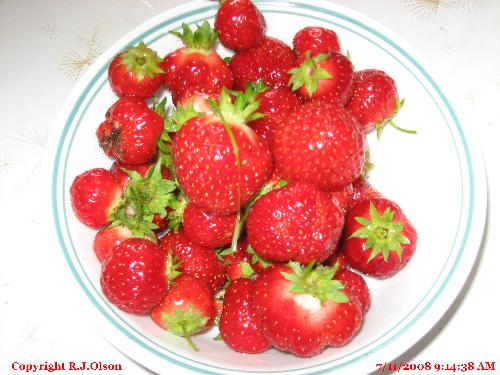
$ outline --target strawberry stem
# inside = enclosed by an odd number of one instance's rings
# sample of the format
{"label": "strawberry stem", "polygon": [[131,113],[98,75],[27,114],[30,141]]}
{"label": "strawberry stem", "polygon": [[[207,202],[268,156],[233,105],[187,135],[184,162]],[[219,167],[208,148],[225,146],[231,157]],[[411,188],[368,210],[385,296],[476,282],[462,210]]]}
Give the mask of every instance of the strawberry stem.
{"label": "strawberry stem", "polygon": [[199,351],[198,347],[195,344],[192,340],[190,336],[190,335],[187,334],[186,330],[185,325],[182,325],[183,336],[186,340],[190,346],[194,351]]}

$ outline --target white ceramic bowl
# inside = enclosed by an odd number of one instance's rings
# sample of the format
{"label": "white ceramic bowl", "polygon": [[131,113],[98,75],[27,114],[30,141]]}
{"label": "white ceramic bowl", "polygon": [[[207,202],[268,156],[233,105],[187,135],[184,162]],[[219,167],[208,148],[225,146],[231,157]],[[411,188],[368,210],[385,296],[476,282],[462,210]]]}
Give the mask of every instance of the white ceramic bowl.
{"label": "white ceramic bowl", "polygon": [[[447,87],[420,54],[387,28],[358,13],[325,1],[269,1],[255,0],[267,19],[268,35],[280,38],[291,45],[294,33],[304,26],[323,25],[337,31],[344,53],[348,50],[356,69],[373,68],[384,70],[396,79],[400,94],[407,101],[396,121],[404,128],[418,129],[418,135],[408,135],[387,129],[379,142],[372,134],[368,137],[374,169],[370,177],[372,184],[387,197],[399,203],[417,228],[419,240],[415,255],[406,268],[389,280],[368,280],[372,296],[372,304],[359,334],[346,347],[326,349],[321,355],[306,360],[273,350],[257,355],[244,355],[232,351],[222,342],[214,341],[216,329],[195,338],[201,351],[193,352],[183,339],[162,331],[147,317],[136,317],[122,312],[110,305],[102,295],[99,284],[99,264],[92,251],[93,231],[86,228],[75,219],[71,209],[68,190],[75,176],[89,168],[110,166],[111,162],[98,147],[95,132],[107,109],[116,99],[107,82],[107,67],[113,56],[128,46],[143,40],[162,55],[180,46],[180,42],[167,32],[180,27],[182,22],[193,24],[206,20],[213,21],[218,4],[212,1],[196,1],[163,13],[139,26],[117,42],[92,65],[76,86],[63,109],[53,135],[51,197],[55,230],[68,266],[95,312],[94,316],[106,337],[124,353],[155,372],[166,373],[188,369],[206,373],[335,373],[361,374],[376,370],[376,364],[387,362],[404,352],[428,332],[449,307],[461,289],[474,263],[482,237],[486,206],[486,186],[481,157],[466,124],[462,124],[446,93]],[[218,48],[223,56],[229,55],[228,51]]]}

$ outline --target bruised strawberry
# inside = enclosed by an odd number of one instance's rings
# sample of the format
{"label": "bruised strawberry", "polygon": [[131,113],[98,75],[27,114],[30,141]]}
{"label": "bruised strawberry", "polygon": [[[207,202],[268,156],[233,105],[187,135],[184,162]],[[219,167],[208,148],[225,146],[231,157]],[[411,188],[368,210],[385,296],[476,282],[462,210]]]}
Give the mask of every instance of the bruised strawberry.
{"label": "bruised strawberry", "polygon": [[335,249],[342,232],[343,220],[343,213],[336,203],[326,193],[321,191],[313,185],[301,183],[292,183],[282,188],[274,190],[258,199],[250,209],[246,225],[247,239],[253,250],[261,257],[272,261],[281,262],[292,260],[305,264],[314,261],[320,263],[327,259]]}
{"label": "bruised strawberry", "polygon": [[277,39],[265,36],[256,46],[248,50],[238,52],[232,57],[229,65],[234,77],[234,88],[238,90],[244,90],[247,83],[251,83],[261,79],[265,85],[274,88],[287,86],[289,78],[288,71],[295,66],[295,55],[292,49],[283,42]]}
{"label": "bruised strawberry", "polygon": [[217,258],[215,251],[213,249],[200,246],[195,244],[190,240],[186,236],[182,229],[177,232],[170,231],[160,239],[160,246],[164,253],[173,257],[174,261],[179,263],[178,271],[184,275],[196,277],[206,284],[213,293],[217,292],[223,285],[225,281],[224,268],[222,264]]}
{"label": "bruised strawberry", "polygon": [[124,226],[112,226],[103,229],[96,233],[94,240],[93,247],[95,253],[99,261],[103,262],[107,255],[119,244],[127,239],[134,237],[132,232],[128,228]]}
{"label": "bruised strawberry", "polygon": [[313,262],[303,269],[298,263],[291,262],[287,265],[277,264],[269,267],[258,275],[255,281],[252,294],[253,308],[262,324],[264,335],[275,348],[302,357],[309,357],[319,354],[328,346],[342,346],[348,343],[359,331],[363,317],[361,308],[359,303],[344,286],[339,280],[335,280],[336,267],[317,266],[313,269]]}
{"label": "bruised strawberry", "polygon": [[129,47],[124,51],[117,55],[112,61],[108,69],[108,77],[111,88],[120,97],[124,96],[145,99],[153,96],[160,87],[163,81],[164,72],[160,65],[162,59],[158,56],[156,52],[149,48],[141,41],[137,46]]}
{"label": "bruised strawberry", "polygon": [[185,338],[194,350],[198,350],[196,346],[191,339],[192,335],[196,334],[208,329],[213,325],[216,312],[213,296],[208,287],[199,280],[193,277],[185,275],[181,275],[174,279],[168,292],[156,306],[151,310],[151,317],[154,322],[167,331],[174,334]]}
{"label": "bruised strawberry", "polygon": [[299,56],[306,53],[309,50],[312,58],[322,53],[330,51],[336,52],[340,52],[340,43],[337,34],[332,30],[318,26],[308,26],[298,31],[295,35],[293,41],[294,52]]}
{"label": "bruised strawberry", "polygon": [[225,215],[217,215],[210,213],[191,203],[188,203],[184,210],[183,221],[183,229],[185,234],[190,240],[199,245],[210,248],[217,248],[231,243],[232,238],[237,218],[235,214]]}
{"label": "bruised strawberry", "polygon": [[110,302],[122,310],[130,313],[142,315],[149,313],[154,306],[160,301],[167,291],[167,280],[165,274],[166,265],[164,252],[156,245],[147,239],[131,238],[122,242],[107,256],[102,264],[101,277],[101,286],[103,293]]}
{"label": "bruised strawberry", "polygon": [[223,90],[220,97],[216,116],[194,117],[184,124],[176,135],[173,144],[173,158],[176,175],[183,191],[192,203],[210,212],[222,215],[234,213],[254,196],[268,177],[271,171],[272,165],[271,157],[268,145],[245,123],[255,117],[254,111],[258,108],[258,103],[247,104],[243,96],[239,95],[233,104],[227,91]]}
{"label": "bruised strawberry", "polygon": [[292,88],[304,101],[319,100],[338,103],[339,105],[344,106],[351,95],[354,68],[347,57],[339,53],[331,51],[321,53],[312,58],[309,50],[305,54],[299,55],[296,64],[300,66],[289,71],[291,76],[289,84]]}
{"label": "bruised strawberry", "polygon": [[107,110],[105,121],[99,126],[96,133],[100,146],[108,156],[116,159],[125,164],[142,164],[151,162],[156,156],[157,152],[157,142],[163,130],[163,119],[155,112],[141,99],[122,97]]}
{"label": "bruised strawberry", "polygon": [[231,348],[236,351],[246,353],[261,353],[272,347],[263,334],[261,323],[257,317],[253,309],[251,297],[253,286],[253,282],[249,279],[240,279],[231,282],[225,293],[223,307],[219,327],[220,334],[224,342]]}
{"label": "bruised strawberry", "polygon": [[398,205],[394,202],[384,198],[373,198],[364,201],[352,208],[346,215],[346,220],[344,230],[344,238],[342,250],[349,265],[353,268],[367,275],[379,278],[384,278],[392,276],[404,267],[412,257],[415,250],[417,238],[416,230]]}
{"label": "bruised strawberry", "polygon": [[317,102],[310,102],[299,107],[288,115],[286,121],[281,121],[275,129],[273,138],[271,140],[271,148],[274,160],[274,167],[279,175],[288,182],[299,181],[311,183],[326,191],[341,189],[358,178],[362,171],[365,158],[365,136],[362,130],[348,112],[343,108],[333,103]]}
{"label": "bruised strawberry", "polygon": [[112,173],[105,169],[101,168],[94,168],[79,175],[75,178],[70,188],[70,198],[73,211],[78,220],[84,224],[92,228],[98,228],[106,225],[110,223],[109,217],[113,212],[120,202],[123,194],[121,186]]}
{"label": "bruised strawberry", "polygon": [[214,27],[218,34],[219,40],[225,47],[235,51],[247,50],[255,46],[263,37],[265,32],[266,26],[265,20],[262,14],[251,0],[223,0],[216,15]]}
{"label": "bruised strawberry", "polygon": [[206,20],[198,29],[193,32],[187,24],[183,23],[182,28],[182,32],[171,32],[184,42],[185,46],[174,51],[165,56],[162,67],[165,71],[165,86],[171,91],[173,98],[180,98],[187,90],[195,90],[205,93],[218,95],[223,87],[231,89],[233,84],[233,77],[231,71],[225,61],[212,49],[217,39],[217,33],[214,32]]}

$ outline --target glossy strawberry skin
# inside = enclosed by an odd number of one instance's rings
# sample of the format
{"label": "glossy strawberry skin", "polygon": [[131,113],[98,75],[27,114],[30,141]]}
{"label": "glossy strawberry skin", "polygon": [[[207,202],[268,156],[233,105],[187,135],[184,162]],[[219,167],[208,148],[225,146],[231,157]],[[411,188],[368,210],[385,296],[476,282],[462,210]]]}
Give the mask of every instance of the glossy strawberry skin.
{"label": "glossy strawberry skin", "polygon": [[370,306],[371,301],[370,292],[368,288],[367,284],[365,280],[361,275],[346,268],[341,268],[335,273],[334,279],[341,281],[344,285],[346,289],[350,292],[351,296],[357,300],[360,304],[363,313],[367,312]]}
{"label": "glossy strawberry skin", "polygon": [[294,52],[298,55],[304,54],[309,50],[311,53],[311,58],[319,54],[330,51],[336,52],[340,52],[340,43],[337,34],[332,30],[323,27],[315,26],[308,26],[298,31],[295,35],[293,41]]}
{"label": "glossy strawberry skin", "polygon": [[[346,56],[336,52],[329,51],[322,53],[326,54],[326,58],[317,64],[319,68],[323,69],[331,75],[331,78],[318,80],[317,86],[317,90],[310,96],[306,89],[305,85],[301,87],[297,90],[297,94],[305,101],[318,100],[337,103],[343,107],[351,97],[352,91],[354,68],[352,64]],[[304,53],[298,57],[296,65],[298,66],[303,63],[306,57]]]}
{"label": "glossy strawberry skin", "polygon": [[156,74],[152,77],[145,75],[143,79],[140,81],[136,78],[136,74],[132,71],[127,71],[126,65],[122,64],[122,54],[118,54],[112,61],[108,69],[108,78],[112,89],[115,94],[121,97],[125,96],[128,97],[133,97],[141,99],[145,99],[154,95],[160,88],[163,82],[163,74],[161,73]]}
{"label": "glossy strawberry skin", "polygon": [[240,240],[237,245],[236,251],[230,254],[224,255],[222,256],[222,260],[224,267],[225,273],[229,280],[233,281],[239,278],[247,276],[248,275],[244,275],[244,270],[241,264],[246,263],[251,266],[251,259],[250,255],[246,252],[247,244],[246,240]]}
{"label": "glossy strawberry skin", "polygon": [[288,71],[294,67],[295,63],[295,55],[292,49],[282,41],[269,37],[263,37],[261,41],[253,48],[245,51],[240,51],[233,56],[229,65],[234,77],[234,88],[243,91],[247,82],[256,82],[260,77],[266,86],[273,88],[288,86],[289,76]]}
{"label": "glossy strawberry skin", "polygon": [[188,203],[184,211],[183,218],[183,227],[185,235],[192,241],[199,245],[210,248],[217,248],[231,243],[232,237],[236,222],[236,214],[226,215],[217,215],[210,213],[191,203]]}
{"label": "glossy strawberry skin", "polygon": [[323,304],[312,296],[305,294],[297,294],[290,291],[291,282],[282,277],[282,272],[291,273],[290,267],[276,263],[257,275],[252,294],[253,307],[263,326],[263,334],[273,346],[282,351],[289,352],[301,357],[309,357],[319,354],[328,346],[342,346],[348,343],[359,330],[362,322],[362,312],[358,301],[351,296],[348,290],[344,290],[345,295],[350,299],[348,303],[336,303],[332,301],[327,301]]}
{"label": "glossy strawberry skin", "polygon": [[151,317],[154,322],[161,327],[168,330],[168,328],[163,318],[163,314],[173,314],[175,309],[179,309],[185,311],[191,307],[197,312],[203,314],[204,317],[208,318],[204,326],[200,327],[194,334],[210,328],[213,324],[216,313],[213,296],[209,288],[201,281],[194,277],[186,275],[179,275],[174,281],[168,291],[158,304],[151,310]]}
{"label": "glossy strawberry skin", "polygon": [[218,34],[219,40],[225,47],[235,51],[247,50],[255,46],[262,38],[265,32],[266,26],[265,20],[262,14],[254,4],[249,0],[225,0],[221,5],[216,15],[214,27]]}
{"label": "glossy strawberry skin", "polygon": [[395,81],[388,75],[385,72],[373,69],[369,69],[355,72],[353,79],[353,87],[352,94],[346,108],[350,111],[366,132],[371,131],[377,123],[381,123],[386,119],[392,117],[396,108],[398,99],[398,94]]}
{"label": "glossy strawberry skin", "polygon": [[336,203],[324,192],[312,185],[301,183],[292,183],[282,188],[274,190],[257,200],[250,210],[246,223],[247,239],[255,252],[262,258],[278,262],[285,262],[291,260],[306,264],[312,261],[320,263],[327,259],[335,249],[342,232],[343,220],[343,213]]}
{"label": "glossy strawberry skin", "polygon": [[258,94],[256,99],[260,101],[258,112],[267,115],[249,123],[249,126],[262,138],[267,141],[271,138],[273,132],[277,122],[286,117],[291,112],[301,104],[300,99],[289,89],[281,86],[280,88],[270,89]]}
{"label": "glossy strawberry skin", "polygon": [[131,231],[125,227],[121,226],[114,226],[112,227],[104,228],[97,233],[94,239],[93,246],[94,251],[99,261],[102,263],[108,254],[118,245],[122,242],[128,239],[134,237]]}
{"label": "glossy strawberry skin", "polygon": [[203,52],[183,47],[168,54],[164,59],[162,67],[165,71],[165,86],[171,91],[173,98],[180,98],[187,90],[196,90],[203,93],[218,95],[224,86],[230,90],[233,85],[233,76],[231,71],[228,66],[220,56],[213,49]]}
{"label": "glossy strawberry skin", "polygon": [[224,268],[222,264],[218,259],[213,249],[207,248],[194,244],[184,233],[182,229],[177,232],[170,231],[160,239],[160,246],[166,255],[171,252],[175,260],[177,256],[177,260],[180,264],[178,271],[184,275],[193,276],[205,283],[210,290],[214,293],[218,291],[223,285],[225,281]]}
{"label": "glossy strawberry skin", "polygon": [[328,192],[330,196],[336,200],[339,206],[342,210],[344,212],[346,212],[350,206],[352,198],[354,191],[353,184],[351,183],[338,190],[333,190]]}
{"label": "glossy strawberry skin", "polygon": [[70,198],[73,211],[78,220],[87,226],[94,228],[98,228],[109,224],[108,216],[113,212],[114,207],[118,204],[122,197],[122,190],[120,185],[111,172],[102,168],[94,168],[79,175],[75,178],[70,188]]}
{"label": "glossy strawberry skin", "polygon": [[362,130],[346,110],[332,103],[310,102],[299,107],[288,116],[286,120],[279,123],[276,127],[270,143],[274,161],[274,167],[279,175],[288,182],[299,181],[311,183],[326,191],[341,189],[355,180],[361,174],[365,158],[365,138]]}
{"label": "glossy strawberry skin", "polygon": [[250,279],[240,279],[231,282],[224,296],[224,302],[219,327],[220,334],[225,343],[235,351],[246,353],[261,353],[272,347],[264,336],[262,332],[261,322],[256,316],[252,306],[251,295],[253,284]]}
{"label": "glossy strawberry skin", "polygon": [[130,180],[130,176],[122,169],[125,169],[131,171],[135,171],[144,177],[153,164],[152,162],[141,164],[132,165],[123,163],[117,160],[110,166],[110,171],[115,177],[123,188],[126,188]]}
{"label": "glossy strawberry skin", "polygon": [[[353,268],[367,275],[379,278],[386,278],[391,276],[398,272],[406,265],[413,255],[416,247],[417,237],[417,232],[407,217],[396,203],[385,198],[373,198],[364,201],[356,205],[346,214],[344,230],[342,251],[345,255],[347,263]],[[384,260],[381,252],[368,262],[372,249],[366,247],[366,238],[351,237],[353,233],[362,226],[356,219],[356,217],[370,218],[369,212],[371,203],[373,204],[380,214],[388,208],[395,213],[393,222],[403,224],[402,234],[409,240],[409,244],[401,244],[401,257],[394,251],[390,251],[387,261]]]}
{"label": "glossy strawberry skin", "polygon": [[166,293],[168,285],[165,275],[165,254],[159,247],[149,240],[136,238],[131,238],[121,243],[107,256],[102,264],[101,277],[101,285],[103,293],[109,301],[119,308],[129,313],[141,315],[149,313],[153,307],[157,304]]}
{"label": "glossy strawberry skin", "polygon": [[196,117],[185,123],[176,136],[173,143],[173,158],[176,175],[184,192],[192,203],[210,212],[222,215],[234,213],[250,199],[260,188],[267,179],[271,171],[272,165],[271,157],[268,145],[247,126],[229,124],[237,144],[240,161],[239,169],[232,143],[224,126],[218,119],[207,117]]}
{"label": "glossy strawberry skin", "polygon": [[151,110],[143,100],[124,97],[115,102],[106,113],[106,119],[98,128],[96,133],[100,146],[108,156],[115,158],[125,164],[142,164],[147,163],[153,160],[157,153],[157,142],[163,130],[163,120],[160,115]]}

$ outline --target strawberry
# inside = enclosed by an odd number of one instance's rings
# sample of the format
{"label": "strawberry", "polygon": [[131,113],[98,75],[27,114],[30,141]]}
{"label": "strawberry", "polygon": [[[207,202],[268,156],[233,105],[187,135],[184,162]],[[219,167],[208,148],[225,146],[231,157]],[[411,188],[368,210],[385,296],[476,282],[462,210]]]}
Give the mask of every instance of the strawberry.
{"label": "strawberry", "polygon": [[274,88],[268,88],[260,81],[254,84],[247,84],[246,90],[246,95],[250,95],[254,100],[259,102],[259,113],[266,115],[251,122],[248,124],[255,132],[265,140],[269,140],[278,121],[286,116],[301,104],[299,98],[289,89],[284,87]]}
{"label": "strawberry", "polygon": [[151,317],[154,322],[167,331],[179,336],[185,337],[190,345],[194,350],[198,350],[190,337],[207,329],[213,325],[216,312],[213,296],[211,292],[206,285],[192,276],[182,275],[175,278],[168,292],[156,306],[151,310]]}
{"label": "strawberry", "polygon": [[308,26],[298,31],[293,38],[293,47],[294,51],[298,56],[304,54],[309,50],[312,58],[321,53],[331,51],[336,52],[340,52],[340,43],[337,34],[332,30],[318,26]]}
{"label": "strawberry", "polygon": [[334,279],[336,267],[317,266],[313,269],[313,262],[303,269],[298,263],[291,262],[287,265],[277,264],[269,267],[258,275],[255,281],[252,294],[253,308],[262,324],[264,335],[275,348],[302,357],[309,357],[319,354],[328,346],[342,346],[348,343],[357,333],[361,325],[363,317],[359,303],[344,286],[340,281]]}
{"label": "strawberry", "polygon": [[129,47],[124,51],[115,56],[108,68],[108,77],[111,88],[120,97],[124,96],[145,99],[153,96],[160,87],[163,81],[164,72],[160,65],[162,59],[158,56],[156,52],[149,48],[141,41],[137,46]]}
{"label": "strawberry", "polygon": [[339,206],[342,210],[345,213],[350,205],[352,197],[354,193],[353,183],[347,185],[340,189],[334,190],[328,192],[329,195],[336,200]]}
{"label": "strawberry", "polygon": [[171,32],[182,40],[185,46],[174,51],[166,55],[163,61],[163,68],[165,71],[165,86],[171,91],[173,98],[179,98],[188,90],[196,90],[201,92],[218,94],[224,86],[231,90],[233,83],[233,77],[231,71],[225,61],[212,49],[217,39],[217,33],[214,32],[207,21],[206,21],[193,32],[187,24],[183,23],[182,28],[182,32]]}
{"label": "strawberry", "polygon": [[292,49],[283,42],[277,39],[265,36],[256,46],[248,50],[237,52],[231,59],[229,65],[234,77],[234,88],[238,90],[244,90],[247,82],[255,82],[260,78],[265,85],[274,88],[287,86],[289,78],[288,71],[295,66],[295,55]]}
{"label": "strawberry", "polygon": [[140,315],[149,313],[154,306],[160,301],[167,291],[167,280],[165,276],[166,265],[164,252],[156,245],[147,239],[131,238],[122,242],[107,256],[102,264],[101,277],[101,285],[103,293],[110,302],[126,312]]}
{"label": "strawberry", "polygon": [[349,101],[346,107],[352,114],[367,133],[368,132],[375,129],[379,138],[385,126],[388,124],[400,131],[414,134],[416,131],[401,128],[394,123],[393,119],[397,114],[405,101],[399,99],[395,81],[386,73],[382,71],[374,69],[368,69],[355,72],[353,78],[353,90]]}
{"label": "strawberry", "polygon": [[109,217],[120,203],[122,196],[122,188],[111,172],[102,168],[95,168],[78,175],[74,180],[70,188],[70,198],[73,211],[78,220],[84,224],[92,228],[98,228],[106,225],[110,223]]}
{"label": "strawberry", "polygon": [[344,230],[344,238],[342,250],[349,265],[353,268],[365,274],[379,278],[384,278],[392,276],[404,267],[413,255],[416,246],[417,236],[415,229],[398,205],[394,202],[384,198],[373,198],[364,201],[352,208],[346,215],[346,220]]}
{"label": "strawberry", "polygon": [[251,261],[250,254],[246,250],[248,245],[245,239],[237,243],[236,250],[233,252],[231,248],[227,249],[224,249],[217,254],[222,261],[224,266],[225,273],[229,280],[233,281],[239,278],[247,278],[251,277],[255,273],[251,265]]}
{"label": "strawberry", "polygon": [[188,203],[184,210],[183,221],[183,227],[185,235],[193,242],[199,245],[210,248],[217,248],[231,243],[232,238],[237,218],[235,214],[225,215],[217,215],[210,213],[191,203]]}
{"label": "strawberry", "polygon": [[224,342],[231,348],[236,351],[246,353],[260,353],[268,350],[271,346],[263,334],[260,320],[256,316],[252,304],[251,297],[253,286],[253,282],[249,279],[240,279],[231,282],[226,291],[224,298],[223,308],[220,320],[219,328],[220,334]]}
{"label": "strawberry", "polygon": [[254,272],[257,273],[261,272],[274,263],[268,260],[261,258],[253,249],[250,245],[247,245],[246,250],[246,251],[250,258],[250,264]]}
{"label": "strawberry", "polygon": [[271,143],[271,148],[277,172],[287,182],[300,181],[311,183],[326,191],[340,189],[351,183],[361,174],[365,157],[365,137],[362,130],[346,110],[339,106],[332,103],[318,102],[310,102],[299,107],[288,115],[286,121],[281,122],[276,126]]}
{"label": "strawberry", "polygon": [[217,108],[217,116],[202,116],[195,117],[186,122],[178,132],[173,142],[173,159],[176,175],[182,189],[191,202],[207,211],[221,215],[227,215],[235,212],[253,196],[267,179],[271,171],[272,165],[271,157],[268,145],[247,126],[246,122],[259,116],[254,113],[258,106],[258,102],[247,105],[242,94],[238,94],[233,105],[229,94],[224,89],[221,94]]}
{"label": "strawberry", "polygon": [[98,128],[96,133],[100,146],[108,156],[115,158],[126,164],[142,164],[147,163],[153,160],[157,153],[157,142],[163,130],[163,118],[147,106],[147,104],[141,99],[123,97],[110,107],[106,114],[106,119]]}
{"label": "strawberry", "polygon": [[246,225],[248,242],[256,253],[261,257],[272,261],[281,262],[292,260],[305,264],[314,261],[320,263],[327,259],[335,249],[342,232],[343,220],[343,213],[336,203],[326,193],[321,191],[313,185],[297,182],[272,191],[259,199],[255,203],[250,209]]}
{"label": "strawberry", "polygon": [[369,308],[371,299],[369,290],[365,280],[361,275],[348,269],[344,267],[339,267],[338,271],[335,274],[334,279],[340,281],[350,293],[359,303],[362,309],[363,314],[367,312]]}
{"label": "strawberry", "polygon": [[123,163],[117,160],[115,160],[109,170],[115,177],[119,182],[121,186],[125,189],[130,181],[130,177],[125,170],[131,171],[135,171],[143,177],[145,176],[153,164],[154,163],[148,162],[148,163],[132,165]]}
{"label": "strawberry", "polygon": [[184,275],[196,277],[206,284],[213,293],[217,292],[223,285],[225,281],[224,268],[222,264],[217,258],[215,251],[212,249],[200,246],[195,244],[189,240],[182,229],[177,232],[170,231],[160,239],[160,246],[164,253],[173,257],[174,262],[180,263],[177,270]]}
{"label": "strawberry", "polygon": [[111,226],[103,229],[96,233],[94,240],[93,247],[95,253],[99,261],[102,263],[108,254],[118,245],[122,242],[130,238],[134,237],[133,234],[127,227],[118,225],[120,226]]}
{"label": "strawberry", "polygon": [[351,94],[354,69],[349,59],[345,56],[337,52],[329,51],[321,53],[316,56],[312,57],[309,50],[304,54],[299,55],[297,62],[298,67],[294,68],[289,71],[290,77],[289,84],[292,88],[304,101],[316,100],[317,99],[330,102],[335,102],[342,106],[345,105]]}
{"label": "strawberry", "polygon": [[358,204],[366,200],[369,200],[373,198],[377,198],[382,197],[382,194],[372,187],[368,180],[365,177],[361,176],[355,180],[352,184],[352,192],[351,197],[349,203],[346,208],[346,212],[348,211]]}
{"label": "strawberry", "polygon": [[253,4],[251,0],[223,0],[216,14],[214,27],[218,34],[220,42],[227,48],[237,51],[246,50],[255,46],[264,36],[266,25],[264,17],[257,7]]}

